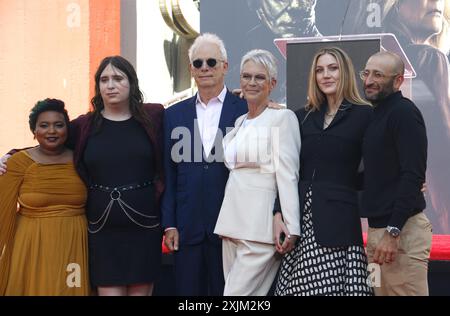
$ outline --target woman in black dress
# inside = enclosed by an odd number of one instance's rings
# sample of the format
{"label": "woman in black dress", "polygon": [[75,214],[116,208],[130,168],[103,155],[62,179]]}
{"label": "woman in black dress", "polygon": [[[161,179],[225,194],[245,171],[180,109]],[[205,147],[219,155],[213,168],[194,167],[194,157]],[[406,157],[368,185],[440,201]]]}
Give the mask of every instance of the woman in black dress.
{"label": "woman in black dress", "polygon": [[[308,102],[305,108],[298,111],[302,145],[300,157],[300,179],[301,235],[294,249],[284,256],[281,266],[275,292],[276,295],[372,295],[372,290],[367,284],[367,260],[363,245],[361,226],[357,203],[358,170],[361,160],[361,147],[364,133],[371,118],[372,109],[359,95],[356,85],[353,66],[347,54],[339,48],[332,47],[319,50],[314,57],[309,77]],[[289,236],[280,213],[276,213],[274,220],[274,233],[278,236],[282,231]],[[278,252],[285,252],[277,246]]]}
{"label": "woman in black dress", "polygon": [[162,180],[161,151],[163,106],[159,104],[144,104],[136,73],[132,65],[120,55],[104,58],[95,75],[95,95],[92,101],[93,111],[72,121],[72,144],[75,149],[75,163],[89,190],[87,208],[89,243],[90,278],[93,286],[98,288],[98,295],[151,295],[154,283],[160,272],[162,234],[159,223],[160,219],[159,198],[163,187]]}

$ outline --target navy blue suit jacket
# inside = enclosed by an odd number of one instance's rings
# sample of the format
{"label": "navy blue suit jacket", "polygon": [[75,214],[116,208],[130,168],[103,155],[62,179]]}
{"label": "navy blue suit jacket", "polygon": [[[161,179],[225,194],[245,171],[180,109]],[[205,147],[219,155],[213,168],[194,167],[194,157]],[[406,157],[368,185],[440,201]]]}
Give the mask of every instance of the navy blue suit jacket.
{"label": "navy blue suit jacket", "polygon": [[166,186],[162,201],[162,228],[176,227],[180,235],[180,245],[191,245],[201,243],[206,237],[215,242],[220,243],[220,239],[213,233],[224,195],[225,187],[229,172],[223,162],[222,136],[233,127],[236,119],[247,111],[247,105],[245,101],[235,96],[228,91],[225,98],[219,122],[219,128],[222,135],[217,135],[211,153],[207,158],[203,152],[203,148],[196,119],[196,96],[178,103],[166,109],[164,119],[164,166]]}

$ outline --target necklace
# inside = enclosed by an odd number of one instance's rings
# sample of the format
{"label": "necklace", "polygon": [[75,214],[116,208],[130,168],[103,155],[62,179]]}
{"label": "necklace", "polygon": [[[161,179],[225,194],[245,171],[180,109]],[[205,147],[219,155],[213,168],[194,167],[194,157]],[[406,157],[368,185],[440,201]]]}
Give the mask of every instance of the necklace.
{"label": "necklace", "polygon": [[332,114],[325,113],[324,122],[324,129],[328,127],[331,123],[333,120],[336,113],[336,112]]}
{"label": "necklace", "polygon": [[326,112],[325,115],[329,117],[332,117],[336,115],[337,111],[335,111],[332,113]]}

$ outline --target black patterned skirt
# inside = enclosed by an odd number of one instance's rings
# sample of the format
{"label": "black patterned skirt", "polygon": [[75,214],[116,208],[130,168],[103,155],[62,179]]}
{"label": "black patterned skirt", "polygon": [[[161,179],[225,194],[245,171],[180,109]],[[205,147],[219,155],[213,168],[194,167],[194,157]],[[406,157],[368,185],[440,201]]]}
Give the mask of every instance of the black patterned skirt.
{"label": "black patterned skirt", "polygon": [[279,273],[275,291],[275,295],[282,296],[296,295],[301,296],[323,295],[336,296],[366,296],[373,295],[372,288],[367,285],[368,274],[367,267],[367,259],[363,246],[335,247],[322,247],[316,242],[313,227],[311,207],[312,203],[312,192],[310,188],[306,195],[306,200],[303,215],[302,234],[295,248],[289,253],[284,256]]}

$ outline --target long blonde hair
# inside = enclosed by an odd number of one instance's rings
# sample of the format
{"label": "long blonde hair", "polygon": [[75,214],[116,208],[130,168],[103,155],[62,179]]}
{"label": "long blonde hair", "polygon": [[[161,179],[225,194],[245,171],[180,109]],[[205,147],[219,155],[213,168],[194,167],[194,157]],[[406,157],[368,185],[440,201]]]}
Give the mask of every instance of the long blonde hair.
{"label": "long blonde hair", "polygon": [[315,55],[310,70],[308,84],[308,98],[306,106],[306,109],[314,111],[319,109],[321,104],[325,102],[326,98],[325,94],[320,90],[317,81],[316,70],[318,59],[323,55],[328,54],[334,57],[338,63],[339,71],[339,80],[337,88],[337,99],[345,99],[351,103],[361,105],[365,104],[365,105],[369,104],[360,95],[357,87],[354,67],[352,62],[348,55],[341,49],[337,47],[328,47],[320,49]]}

